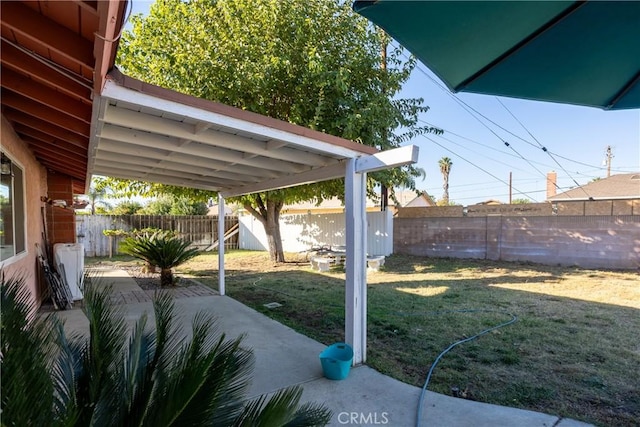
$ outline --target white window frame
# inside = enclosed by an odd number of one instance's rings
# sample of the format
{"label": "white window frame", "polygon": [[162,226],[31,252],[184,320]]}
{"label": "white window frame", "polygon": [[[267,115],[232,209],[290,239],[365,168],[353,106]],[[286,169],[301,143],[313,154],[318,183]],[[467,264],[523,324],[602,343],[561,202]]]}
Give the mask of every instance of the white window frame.
{"label": "white window frame", "polygon": [[2,151],[2,155],[11,162],[13,177],[11,181],[11,198],[12,220],[10,225],[13,229],[13,244],[0,248],[4,251],[12,247],[12,254],[3,259],[0,259],[0,267],[10,264],[22,258],[27,254],[27,250],[26,189],[25,169],[23,165],[14,159],[9,153]]}

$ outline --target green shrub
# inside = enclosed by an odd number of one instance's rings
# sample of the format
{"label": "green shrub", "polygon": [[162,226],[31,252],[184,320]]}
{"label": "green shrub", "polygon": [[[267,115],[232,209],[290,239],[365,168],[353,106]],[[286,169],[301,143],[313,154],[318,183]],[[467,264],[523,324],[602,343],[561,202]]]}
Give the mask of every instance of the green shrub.
{"label": "green shrub", "polygon": [[148,328],[146,314],[141,317],[131,331],[127,328],[123,311],[112,303],[108,286],[100,286],[93,279],[85,293],[84,311],[89,321],[89,335],[76,334],[67,338],[62,324],[55,315],[31,318],[36,308],[23,279],[6,279],[0,269],[0,288],[2,308],[0,315],[2,339],[0,345],[1,403],[2,425],[11,426],[237,426],[304,426],[327,425],[331,413],[323,406],[312,404],[299,405],[302,389],[294,386],[276,393],[269,399],[264,396],[246,403],[252,364],[252,353],[240,347],[242,338],[231,340],[218,332],[213,317],[200,313],[195,316],[192,326],[192,337],[188,338],[175,323],[176,317],[173,300],[166,293],[154,299],[155,328]]}
{"label": "green shrub", "polygon": [[138,236],[125,238],[120,244],[120,252],[124,253],[145,261],[148,266],[158,267],[160,270],[160,276],[161,286],[173,285],[174,281],[172,268],[182,264],[192,258],[199,254],[197,248],[189,248],[190,242],[183,241],[172,232],[159,231],[152,234],[142,234]]}

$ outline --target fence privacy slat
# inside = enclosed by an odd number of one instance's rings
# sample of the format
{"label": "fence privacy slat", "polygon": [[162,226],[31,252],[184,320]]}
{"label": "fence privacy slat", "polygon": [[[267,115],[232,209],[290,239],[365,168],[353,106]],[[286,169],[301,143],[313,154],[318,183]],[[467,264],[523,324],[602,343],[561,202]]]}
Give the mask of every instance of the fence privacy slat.
{"label": "fence privacy slat", "polygon": [[[182,239],[191,242],[193,246],[203,250],[218,240],[217,221],[217,216],[186,216],[140,215],[76,215],[76,233],[78,237],[78,243],[82,243],[85,249],[85,255],[89,257],[102,256],[110,256],[110,243],[113,253],[117,253],[119,243],[122,237],[115,236],[111,240],[103,234],[103,230],[114,229],[120,229],[126,231],[131,231],[135,229],[155,228],[165,230],[177,231]],[[225,249],[238,249],[238,236],[233,236],[225,242]],[[238,223],[238,218],[234,216],[225,216],[225,230],[228,230]]]}

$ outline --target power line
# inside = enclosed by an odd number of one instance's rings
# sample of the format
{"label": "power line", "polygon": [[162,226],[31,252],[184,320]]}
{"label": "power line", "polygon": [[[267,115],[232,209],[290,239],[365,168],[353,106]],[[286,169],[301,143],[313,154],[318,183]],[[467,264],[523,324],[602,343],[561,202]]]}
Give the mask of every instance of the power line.
{"label": "power line", "polygon": [[468,104],[451,93],[450,91],[431,76],[417,64],[416,67],[421,73],[442,90],[464,109],[469,114],[498,138],[504,142],[504,139],[475,115],[469,111],[470,110],[507,133],[536,148],[537,148],[533,143],[508,130],[483,114]]}
{"label": "power line", "polygon": [[[476,168],[482,171],[488,175],[503,183],[508,186],[509,184],[505,181],[497,177],[491,173],[459,155],[431,138],[424,135],[420,135],[424,138],[430,141],[459,158],[464,161],[470,164]],[[526,193],[519,190],[514,187],[512,187],[516,192],[528,197],[535,201],[535,199]]]}
{"label": "power line", "polygon": [[[496,158],[491,158],[481,153],[479,153],[449,139],[440,135],[439,138],[443,139],[448,142],[455,145],[467,150],[474,154],[478,155],[478,156],[486,158],[495,162],[513,169],[518,170],[522,172],[527,172],[521,169],[520,169],[508,164],[495,159]],[[506,154],[508,153],[503,153]]]}
{"label": "power line", "polygon": [[[557,157],[590,167],[594,167],[593,165],[589,165],[552,153],[543,145],[537,139],[511,111],[496,97],[498,101],[521,126],[537,144],[537,146],[531,142],[523,138],[500,125],[465,102],[456,97],[446,88],[421,68],[418,62],[415,67],[434,84],[442,90],[449,96],[462,108],[501,141],[514,152],[516,156],[523,160],[528,164],[542,176],[547,180],[547,175],[541,171],[527,158],[521,154],[508,142],[499,135],[484,122],[480,120],[478,116],[493,124],[493,125],[537,149],[542,149],[567,176],[590,198],[589,194],[585,190],[556,158]],[[446,150],[500,181],[505,182],[491,174],[430,138],[424,137],[427,139]],[[462,146],[449,139],[442,137],[445,140],[453,144]],[[555,188],[560,189],[556,181],[554,182]],[[465,147],[463,147],[474,153],[479,154]],[[495,150],[504,154],[508,154],[499,150]],[[504,163],[491,159],[503,165]],[[478,142],[462,137],[476,143]],[[408,57],[403,52],[404,58]]]}
{"label": "power line", "polygon": [[[495,184],[495,181],[486,181],[488,182],[469,183],[465,184],[451,185],[450,188],[457,189],[461,188],[462,187],[476,187],[480,186],[483,188],[487,188],[489,187],[485,187],[489,184]],[[541,180],[538,178],[519,178],[521,179],[516,179],[513,181],[520,181],[522,182],[526,181],[528,182],[537,181]],[[476,190],[472,188],[473,189],[461,190],[464,191],[476,191]],[[435,188],[430,188],[433,189],[437,189],[440,187],[433,187]]]}
{"label": "power line", "polygon": [[[489,197],[501,198],[502,197],[507,197],[510,195],[507,193],[505,194],[493,194],[485,196],[479,195],[481,196],[465,197],[455,197],[455,201],[468,200],[477,199],[481,199]],[[528,192],[529,194],[536,193],[544,193],[547,191],[545,190],[536,190]],[[565,187],[566,190],[570,189],[570,187]]]}
{"label": "power line", "polygon": [[[551,159],[567,174],[577,186],[579,186],[589,199],[591,199],[591,197],[585,189],[577,183],[577,182],[569,173],[555,158],[547,149],[544,145],[542,145],[539,141],[529,130],[511,111],[501,100],[497,97],[494,97],[520,125],[534,140],[544,152],[548,154]],[[557,183],[554,183],[558,189]]]}
{"label": "power line", "polygon": [[[474,163],[468,160],[461,155],[457,153],[452,150],[447,148],[430,138],[424,137],[427,139],[435,143],[442,148],[443,148],[457,157],[466,162],[481,170],[486,173],[495,178],[500,182],[508,186],[509,184],[499,178],[496,177]],[[438,137],[442,138],[456,145],[460,146],[462,145],[443,137],[440,134]],[[484,155],[477,153],[467,147],[462,146],[462,147],[467,149],[475,154],[485,157]],[[507,165],[494,159],[491,159],[501,164],[508,166],[513,166],[511,165]],[[505,154],[510,154],[508,153],[502,153]],[[526,194],[521,192],[519,193]]]}
{"label": "power line", "polygon": [[533,143],[527,141],[499,125],[469,105],[452,94],[448,89],[444,87],[427,73],[417,64],[416,68],[431,81],[439,87],[470,115],[495,136],[507,147],[511,149],[520,158],[527,163],[541,175],[546,178],[546,174],[533,165],[530,161],[516,150],[512,145],[499,135],[484,122],[471,112],[472,110],[477,114],[501,129],[514,136],[535,147]]}
{"label": "power line", "polygon": [[[507,156],[513,157],[520,158],[520,156],[499,149],[458,134],[446,129],[442,128],[446,134],[450,134],[466,140],[470,142],[481,146],[490,150],[492,150]],[[452,143],[474,152],[467,147],[463,145],[458,144],[448,139],[442,135],[435,135],[438,137],[446,140]],[[430,126],[437,126],[432,124],[421,119],[418,119],[419,122],[426,124]],[[549,166],[543,163],[531,160],[530,162],[538,164],[542,166],[549,167]],[[492,158],[491,158],[491,160],[502,163]],[[513,165],[506,165],[510,167],[513,167]]]}
{"label": "power line", "polygon": [[[440,128],[448,134],[454,135],[458,137],[469,141],[476,144],[483,146],[487,148],[501,153],[507,155],[514,157],[519,157],[515,155],[504,151],[503,151],[491,146],[482,143],[472,139],[463,135],[458,134],[448,129],[443,128],[440,126],[429,122],[422,119],[418,119],[418,121],[427,125]],[[561,155],[557,153],[553,152],[549,150],[549,154],[550,153],[557,157],[570,162],[575,163],[582,166],[589,167],[601,172],[604,168],[603,167],[578,161]],[[625,172],[624,167],[617,168],[612,168],[613,171],[620,172]],[[629,167],[626,169],[632,170],[636,170],[636,167]],[[543,163],[531,161],[533,162],[545,166]]]}
{"label": "power line", "polygon": [[[485,183],[472,184],[474,188],[460,188],[463,187],[469,187],[469,185],[453,185],[449,188],[454,191],[456,195],[461,195],[471,193],[473,193],[476,198],[481,196],[476,195],[481,192],[504,189],[505,186],[504,183],[492,181],[493,182]],[[436,186],[426,186],[425,191],[429,192],[433,192],[437,191],[442,187]],[[545,190],[537,190],[529,191],[529,193],[543,192],[547,191]],[[573,187],[565,187],[569,189]],[[539,182],[539,179],[534,180]],[[521,184],[527,184],[522,182],[521,182]],[[489,186],[486,184],[492,184]],[[526,181],[531,181],[529,180],[523,180]]]}

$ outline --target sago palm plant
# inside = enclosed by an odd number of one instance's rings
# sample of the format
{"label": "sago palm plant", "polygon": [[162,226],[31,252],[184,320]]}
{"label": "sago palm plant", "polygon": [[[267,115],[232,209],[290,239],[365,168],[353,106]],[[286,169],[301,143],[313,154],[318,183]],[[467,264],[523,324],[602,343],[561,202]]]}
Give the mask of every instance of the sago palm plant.
{"label": "sago palm plant", "polygon": [[192,258],[199,254],[197,248],[189,248],[190,243],[182,240],[172,232],[159,231],[152,234],[146,234],[138,236],[127,237],[120,243],[120,251],[124,253],[143,260],[150,266],[158,267],[160,270],[160,276],[161,286],[167,286],[174,284],[173,272],[173,268],[182,264]]}
{"label": "sago palm plant", "polygon": [[2,425],[13,426],[302,426],[324,425],[331,419],[327,408],[313,404],[299,405],[302,390],[297,387],[285,389],[268,398],[262,397],[249,403],[245,401],[252,363],[252,353],[241,348],[241,338],[230,340],[216,330],[213,318],[200,313],[194,318],[190,338],[176,326],[173,302],[167,294],[154,299],[155,328],[147,328],[147,317],[143,315],[129,333],[122,312],[110,302],[108,287],[104,286],[99,290],[95,279],[85,292],[85,312],[89,321],[89,334],[67,337],[60,322],[54,314],[44,318],[32,317],[35,307],[21,279],[6,279],[0,271],[2,310],[0,314],[2,336],[0,369],[2,377],[1,392]]}

